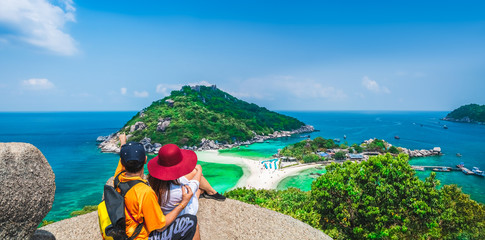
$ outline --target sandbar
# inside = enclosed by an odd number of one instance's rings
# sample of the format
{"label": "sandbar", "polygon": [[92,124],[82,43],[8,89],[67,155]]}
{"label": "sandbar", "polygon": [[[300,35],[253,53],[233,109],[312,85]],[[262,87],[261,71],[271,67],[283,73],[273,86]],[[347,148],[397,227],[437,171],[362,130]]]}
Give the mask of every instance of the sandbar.
{"label": "sandbar", "polygon": [[276,170],[272,169],[265,169],[261,163],[261,161],[248,159],[242,157],[228,156],[219,154],[217,150],[209,150],[205,151],[196,151],[199,160],[206,162],[225,164],[233,164],[242,167],[243,171],[243,175],[239,180],[235,187],[242,187],[258,189],[275,189],[280,181],[289,176],[294,175],[301,171],[319,166],[318,164],[302,164],[281,169]]}

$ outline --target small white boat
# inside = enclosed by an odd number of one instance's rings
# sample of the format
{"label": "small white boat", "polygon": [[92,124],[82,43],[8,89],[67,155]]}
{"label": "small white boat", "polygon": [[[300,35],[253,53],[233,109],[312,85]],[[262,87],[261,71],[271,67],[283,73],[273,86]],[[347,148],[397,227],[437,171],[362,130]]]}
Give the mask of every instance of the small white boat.
{"label": "small white boat", "polygon": [[475,175],[485,177],[485,172],[478,169],[480,168],[476,167],[473,167],[472,171]]}

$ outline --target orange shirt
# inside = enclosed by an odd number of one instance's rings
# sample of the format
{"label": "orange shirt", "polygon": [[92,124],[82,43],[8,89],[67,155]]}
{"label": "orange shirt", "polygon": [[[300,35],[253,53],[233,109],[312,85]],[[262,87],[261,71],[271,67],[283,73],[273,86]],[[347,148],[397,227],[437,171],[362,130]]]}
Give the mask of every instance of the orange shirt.
{"label": "orange shirt", "polygon": [[[135,230],[137,223],[133,221],[127,211],[128,210],[136,221],[140,223],[144,220],[144,226],[139,234],[135,239],[137,240],[148,239],[149,233],[155,230],[163,228],[165,225],[165,217],[162,212],[156,195],[152,188],[145,184],[135,184],[125,196],[125,205],[126,231],[128,236],[131,236]],[[146,181],[139,177],[126,177],[124,172],[119,177],[120,182],[125,182],[133,180],[139,180]],[[115,175],[124,170],[124,168],[119,161],[119,163]]]}

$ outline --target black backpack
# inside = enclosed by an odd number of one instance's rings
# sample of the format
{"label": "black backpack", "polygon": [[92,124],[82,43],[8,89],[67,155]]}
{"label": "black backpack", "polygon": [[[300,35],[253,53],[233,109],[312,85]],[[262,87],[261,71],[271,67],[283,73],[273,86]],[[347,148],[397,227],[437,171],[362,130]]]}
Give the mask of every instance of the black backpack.
{"label": "black backpack", "polygon": [[[126,219],[124,210],[126,207],[124,203],[124,197],[129,190],[138,183],[146,183],[140,180],[134,180],[126,182],[119,182],[119,175],[125,171],[123,171],[114,178],[114,187],[107,185],[104,186],[104,200],[98,206],[98,213],[100,228],[103,239],[110,240],[132,240],[138,236],[143,227],[143,221],[141,222],[136,221],[127,209],[130,218],[138,224],[133,234],[129,237],[126,233]],[[121,192],[117,193],[116,188],[119,188]]]}

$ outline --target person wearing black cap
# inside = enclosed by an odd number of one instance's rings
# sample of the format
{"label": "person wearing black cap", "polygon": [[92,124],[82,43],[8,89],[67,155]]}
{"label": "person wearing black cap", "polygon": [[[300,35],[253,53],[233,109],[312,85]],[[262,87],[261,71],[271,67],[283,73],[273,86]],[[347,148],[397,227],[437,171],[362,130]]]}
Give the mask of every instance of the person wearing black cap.
{"label": "person wearing black cap", "polygon": [[144,147],[141,143],[130,142],[126,144],[126,136],[123,132],[119,137],[121,145],[120,154],[120,160],[116,171],[115,176],[121,182],[126,182],[136,180],[142,181],[131,188],[125,195],[125,200],[126,232],[128,236],[132,235],[139,224],[143,222],[143,227],[141,231],[134,240],[146,239],[150,236],[155,236],[155,239],[165,239],[166,236],[171,236],[171,239],[200,239],[196,216],[185,214],[187,215],[178,216],[193,196],[192,190],[188,187],[184,187],[182,195],[182,202],[171,213],[164,215],[159,205],[157,196],[144,178],[144,165],[146,164],[147,158]]}

